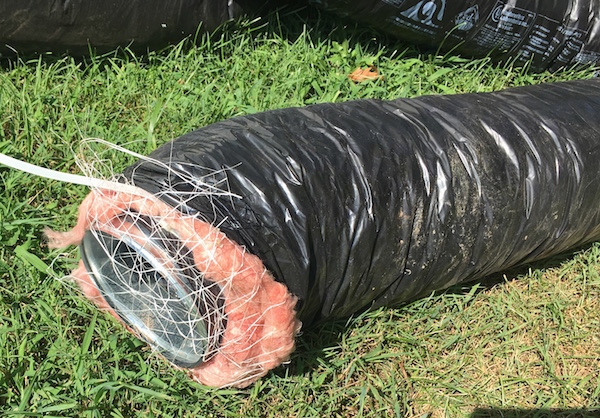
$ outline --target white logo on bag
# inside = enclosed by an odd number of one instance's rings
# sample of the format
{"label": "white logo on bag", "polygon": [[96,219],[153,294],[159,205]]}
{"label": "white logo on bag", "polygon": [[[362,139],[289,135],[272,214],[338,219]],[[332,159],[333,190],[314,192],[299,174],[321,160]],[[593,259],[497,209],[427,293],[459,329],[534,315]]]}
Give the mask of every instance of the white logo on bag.
{"label": "white logo on bag", "polygon": [[494,9],[491,16],[493,21],[497,23],[498,22],[499,22],[501,18],[503,13],[504,5],[501,4]]}
{"label": "white logo on bag", "polygon": [[478,23],[479,19],[478,4],[468,8],[462,12],[458,14],[455,20],[456,29],[462,31],[469,31]]}
{"label": "white logo on bag", "polygon": [[425,25],[437,27],[442,21],[446,7],[446,0],[408,0],[401,5],[401,15]]}

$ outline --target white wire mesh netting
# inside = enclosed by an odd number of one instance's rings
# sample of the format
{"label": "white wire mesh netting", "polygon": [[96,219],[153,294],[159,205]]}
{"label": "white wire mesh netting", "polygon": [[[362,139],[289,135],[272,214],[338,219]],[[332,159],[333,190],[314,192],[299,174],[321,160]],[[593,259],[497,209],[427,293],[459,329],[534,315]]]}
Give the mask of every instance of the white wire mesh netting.
{"label": "white wire mesh netting", "polygon": [[[86,296],[101,308],[106,310],[125,324],[127,328],[175,365],[188,370],[194,379],[211,386],[247,386],[287,359],[294,348],[294,339],[301,326],[295,315],[296,298],[266,270],[260,259],[226,237],[217,227],[201,219],[199,215],[184,214],[162,201],[160,195],[154,196],[126,182],[124,178],[117,177],[110,180],[110,188],[94,188],[80,206],[77,225],[70,231],[62,233],[48,230],[46,234],[52,247],[80,245],[82,259],[72,275]],[[200,196],[207,199],[218,194],[234,199],[239,198],[227,191],[226,176],[213,171],[202,178],[193,178],[179,171],[172,177],[186,181],[189,192],[176,194],[182,203]],[[99,157],[92,162],[79,164],[89,177],[95,178],[107,171]],[[162,167],[170,173],[173,168],[108,143],[111,148],[128,153]]]}

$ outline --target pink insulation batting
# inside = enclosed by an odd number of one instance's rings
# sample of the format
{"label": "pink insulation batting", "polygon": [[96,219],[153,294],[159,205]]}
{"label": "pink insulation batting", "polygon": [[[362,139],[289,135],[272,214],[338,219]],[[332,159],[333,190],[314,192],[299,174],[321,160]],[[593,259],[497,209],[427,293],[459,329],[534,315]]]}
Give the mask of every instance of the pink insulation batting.
{"label": "pink insulation batting", "polygon": [[[230,240],[217,228],[192,216],[187,216],[155,198],[127,193],[102,190],[93,190],[79,206],[78,222],[73,229],[64,233],[46,230],[50,247],[58,248],[79,244],[88,229],[117,231],[136,236],[135,227],[121,219],[124,213],[135,213],[160,219],[161,226],[177,236],[191,251],[196,268],[222,288],[225,304],[226,326],[219,347],[209,360],[187,371],[191,377],[205,385],[221,387],[225,386],[246,387],[289,358],[295,346],[295,338],[302,324],[296,317],[295,307],[297,299],[289,293],[285,285],[276,281],[257,256],[247,253],[243,247]],[[80,261],[79,267],[73,271],[72,275],[84,294],[100,308],[105,310],[120,320],[119,315],[109,306]],[[128,328],[135,333],[135,329]]]}

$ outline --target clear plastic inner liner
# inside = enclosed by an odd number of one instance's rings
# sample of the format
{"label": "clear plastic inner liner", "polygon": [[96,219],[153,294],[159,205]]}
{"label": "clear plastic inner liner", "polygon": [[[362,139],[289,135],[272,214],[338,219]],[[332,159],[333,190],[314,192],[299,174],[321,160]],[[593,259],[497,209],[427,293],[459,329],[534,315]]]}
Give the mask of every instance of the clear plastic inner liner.
{"label": "clear plastic inner liner", "polygon": [[[205,279],[192,263],[191,256],[185,256],[190,252],[175,237],[163,231],[157,232],[158,227],[151,219],[137,215],[135,222],[135,234],[117,230],[110,232],[95,230],[87,230],[80,246],[83,263],[92,279],[107,302],[127,325],[137,332],[139,336],[170,361],[181,367],[192,368],[208,360],[218,347],[224,328],[223,300],[218,285]],[[121,225],[133,225],[127,222]]]}

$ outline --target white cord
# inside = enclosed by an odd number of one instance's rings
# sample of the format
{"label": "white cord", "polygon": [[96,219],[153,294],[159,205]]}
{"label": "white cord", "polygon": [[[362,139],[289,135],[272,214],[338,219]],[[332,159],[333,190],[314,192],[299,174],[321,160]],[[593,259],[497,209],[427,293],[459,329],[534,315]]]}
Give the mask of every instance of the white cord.
{"label": "white cord", "polygon": [[9,167],[38,176],[58,181],[87,186],[93,188],[102,189],[133,194],[146,197],[154,197],[153,195],[138,187],[113,181],[111,181],[56,171],[34,165],[11,157],[4,154],[0,153],[0,163]]}

